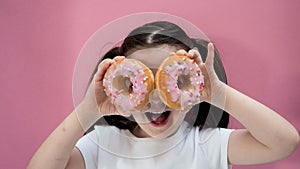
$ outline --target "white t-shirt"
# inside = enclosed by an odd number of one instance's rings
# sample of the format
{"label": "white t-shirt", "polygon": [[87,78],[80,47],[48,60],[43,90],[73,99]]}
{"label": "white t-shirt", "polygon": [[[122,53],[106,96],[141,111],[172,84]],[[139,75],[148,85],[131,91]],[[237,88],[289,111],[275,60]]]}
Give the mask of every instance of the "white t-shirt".
{"label": "white t-shirt", "polygon": [[86,169],[152,169],[156,168],[163,169],[227,169],[232,167],[228,164],[227,153],[228,141],[230,133],[234,130],[230,129],[218,128],[211,128],[199,130],[199,127],[193,127],[184,121],[176,133],[169,137],[164,139],[144,138],[138,138],[129,131],[119,129],[113,126],[95,126],[95,130],[84,136],[77,142],[76,146],[82,154],[85,162]]}

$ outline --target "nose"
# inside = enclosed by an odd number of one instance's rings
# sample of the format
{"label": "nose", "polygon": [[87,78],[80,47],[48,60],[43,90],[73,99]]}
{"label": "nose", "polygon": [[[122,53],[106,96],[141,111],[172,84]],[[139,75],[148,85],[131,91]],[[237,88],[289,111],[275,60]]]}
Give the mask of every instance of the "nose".
{"label": "nose", "polygon": [[149,108],[148,107],[147,111],[152,112],[163,112],[165,110],[166,106],[162,101],[159,96],[158,90],[156,89],[155,89],[150,93],[150,97],[149,106],[148,104]]}

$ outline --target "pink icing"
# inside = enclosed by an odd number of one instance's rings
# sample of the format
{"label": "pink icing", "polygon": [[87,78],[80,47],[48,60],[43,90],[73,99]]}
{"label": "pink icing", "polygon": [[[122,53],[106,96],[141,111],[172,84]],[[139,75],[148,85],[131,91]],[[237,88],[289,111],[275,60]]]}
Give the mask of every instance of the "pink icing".
{"label": "pink icing", "polygon": [[[204,78],[200,69],[198,65],[192,60],[183,58],[183,63],[178,63],[180,62],[175,61],[171,64],[165,67],[165,72],[169,75],[167,80],[166,78],[167,84],[167,90],[170,94],[171,96],[172,102],[176,102],[180,101],[182,109],[188,105],[192,105],[200,101],[200,96],[202,91],[202,87],[204,84]],[[177,80],[180,75],[189,75],[190,77],[189,81],[190,80],[192,87],[187,90],[180,90],[177,83]]]}
{"label": "pink icing", "polygon": [[[106,94],[112,98],[112,103],[123,112],[131,111],[135,109],[142,101],[144,101],[147,91],[147,84],[144,83],[147,78],[148,78],[143,70],[144,68],[140,65],[134,60],[132,60],[124,59],[114,70],[107,72],[106,78],[103,81],[103,85],[106,89]],[[113,84],[114,77],[121,76],[130,78],[129,79],[132,84],[132,92],[129,93],[129,95],[124,93],[129,91],[124,91],[124,89],[119,90],[114,87]],[[119,83],[123,83],[125,82],[121,82]]]}

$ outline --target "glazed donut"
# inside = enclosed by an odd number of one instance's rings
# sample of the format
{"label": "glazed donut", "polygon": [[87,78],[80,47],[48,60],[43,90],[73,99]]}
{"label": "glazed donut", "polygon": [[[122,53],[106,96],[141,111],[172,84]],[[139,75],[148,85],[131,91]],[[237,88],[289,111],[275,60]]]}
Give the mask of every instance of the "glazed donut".
{"label": "glazed donut", "polygon": [[154,78],[151,70],[138,60],[130,59],[122,59],[112,64],[107,70],[104,76],[103,82],[104,90],[107,96],[111,97],[112,104],[114,104],[119,111],[125,112],[142,109],[148,102],[150,93],[153,89],[154,85]]}
{"label": "glazed donut", "polygon": [[201,71],[199,67],[195,61],[189,58],[186,54],[180,55],[173,54],[165,59],[159,67],[156,73],[155,78],[155,84],[158,91],[160,97],[165,104],[169,107],[178,110],[182,110],[188,106],[193,105],[200,102],[200,96],[202,93],[204,85],[204,78]]}

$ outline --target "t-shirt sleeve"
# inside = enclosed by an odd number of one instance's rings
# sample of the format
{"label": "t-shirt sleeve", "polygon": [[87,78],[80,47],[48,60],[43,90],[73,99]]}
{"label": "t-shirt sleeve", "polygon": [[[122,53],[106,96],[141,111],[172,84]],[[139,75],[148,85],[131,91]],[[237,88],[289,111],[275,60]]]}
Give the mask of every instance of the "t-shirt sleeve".
{"label": "t-shirt sleeve", "polygon": [[85,168],[88,169],[97,169],[98,155],[98,148],[99,146],[97,144],[98,140],[97,134],[94,130],[81,138],[75,145],[81,153],[83,157],[85,164]]}
{"label": "t-shirt sleeve", "polygon": [[229,137],[232,131],[234,131],[233,129],[217,128],[209,128],[207,129],[203,129],[203,130],[200,134],[199,144],[200,144],[205,147],[205,152],[206,150],[208,164],[210,169],[228,169],[232,167],[228,163],[228,145]]}

